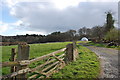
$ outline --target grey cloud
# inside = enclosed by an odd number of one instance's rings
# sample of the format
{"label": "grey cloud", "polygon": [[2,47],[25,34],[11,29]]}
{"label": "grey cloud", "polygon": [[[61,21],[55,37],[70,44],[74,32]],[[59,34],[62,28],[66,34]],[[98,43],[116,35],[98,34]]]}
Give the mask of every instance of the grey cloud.
{"label": "grey cloud", "polygon": [[14,11],[15,15],[14,16],[18,17],[20,19],[25,23],[29,23],[30,25],[26,27],[26,29],[36,31],[44,31],[48,33],[50,32],[57,31],[65,31],[71,29],[78,29],[85,26],[88,27],[92,27],[96,25],[103,25],[105,21],[105,12],[110,10],[116,13],[115,15],[114,13],[116,20],[118,15],[117,3],[111,2],[98,3],[96,2],[81,2],[83,3],[79,3],[79,5],[74,7],[67,7],[66,9],[60,10],[56,8],[55,7],[53,4],[49,3],[21,3],[16,5],[18,6],[15,6]]}

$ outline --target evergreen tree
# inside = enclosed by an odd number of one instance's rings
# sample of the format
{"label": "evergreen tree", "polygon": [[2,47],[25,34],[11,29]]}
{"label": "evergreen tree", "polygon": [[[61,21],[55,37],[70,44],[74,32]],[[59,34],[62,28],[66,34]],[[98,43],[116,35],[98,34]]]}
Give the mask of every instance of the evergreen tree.
{"label": "evergreen tree", "polygon": [[113,19],[112,14],[111,12],[107,12],[106,23],[106,27],[105,28],[106,32],[108,32],[112,29],[114,28],[114,24],[115,20]]}

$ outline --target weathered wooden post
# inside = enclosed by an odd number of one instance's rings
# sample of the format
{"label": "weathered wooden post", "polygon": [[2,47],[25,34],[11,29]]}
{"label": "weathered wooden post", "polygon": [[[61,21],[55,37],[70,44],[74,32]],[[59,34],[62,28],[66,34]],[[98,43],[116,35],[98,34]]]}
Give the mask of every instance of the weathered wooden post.
{"label": "weathered wooden post", "polygon": [[[15,47],[14,49],[13,47],[11,51],[11,56],[10,61],[15,61],[16,51]],[[15,66],[14,66],[12,67],[11,68],[11,73],[15,72]]]}
{"label": "weathered wooden post", "polygon": [[76,44],[76,42],[73,42],[73,61],[77,61],[75,60],[79,57],[78,53],[78,50]]}
{"label": "weathered wooden post", "polygon": [[[29,58],[29,45],[25,44],[21,45],[20,43],[18,46],[18,54],[17,61],[26,60],[30,59]],[[22,80],[21,79],[27,80],[27,77],[25,73],[23,74],[21,74],[17,76],[17,80],[18,79]],[[27,68],[27,65],[22,65],[17,67],[17,71],[23,69]]]}
{"label": "weathered wooden post", "polygon": [[64,59],[66,64],[69,64],[72,60],[73,62],[73,54],[72,56],[73,49],[73,44],[68,44],[66,47],[66,54],[65,59]]}
{"label": "weathered wooden post", "polygon": [[[11,50],[11,56],[10,61],[15,61],[16,54],[16,50],[17,49],[13,48]],[[16,67],[14,66],[12,66],[10,70],[11,73],[15,72]],[[11,79],[11,80],[15,80],[15,77],[14,77],[12,78]]]}
{"label": "weathered wooden post", "polygon": [[76,61],[76,59],[78,55],[77,48],[76,47],[76,43],[72,43],[74,44],[68,44],[66,47],[66,54],[65,59],[64,59],[66,64],[68,64],[73,61]]}

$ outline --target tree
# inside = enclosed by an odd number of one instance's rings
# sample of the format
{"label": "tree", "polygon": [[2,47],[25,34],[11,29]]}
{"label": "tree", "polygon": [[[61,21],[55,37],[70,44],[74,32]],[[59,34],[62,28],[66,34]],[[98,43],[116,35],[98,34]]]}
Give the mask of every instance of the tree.
{"label": "tree", "polygon": [[66,32],[66,35],[68,35],[68,37],[70,40],[71,41],[75,39],[76,34],[76,30],[70,30]]}
{"label": "tree", "polygon": [[80,28],[78,31],[80,38],[85,37],[89,38],[93,35],[92,34],[91,28],[90,28],[82,27],[84,28]]}
{"label": "tree", "polygon": [[69,36],[73,36],[71,37],[75,36],[76,32],[76,30],[70,30],[66,32],[69,34],[71,35]]}
{"label": "tree", "polygon": [[85,27],[81,28],[78,30],[79,35],[86,35],[87,31],[87,28]]}
{"label": "tree", "polygon": [[50,34],[52,35],[58,35],[62,32],[59,31],[58,32],[54,32]]}
{"label": "tree", "polygon": [[94,28],[93,26],[91,33],[92,31],[92,37],[96,38],[97,39],[98,37],[99,40],[103,38],[104,36],[104,27],[99,26],[95,26]]}
{"label": "tree", "polygon": [[112,29],[108,32],[107,33],[105,37],[105,40],[109,41],[120,42],[118,41],[119,39],[119,35],[118,35],[120,32],[120,30],[119,30],[115,28],[113,29]]}
{"label": "tree", "polygon": [[107,15],[106,20],[106,28],[105,26],[106,33],[112,29],[114,28],[114,24],[115,20],[113,19],[112,14],[111,12],[106,12]]}

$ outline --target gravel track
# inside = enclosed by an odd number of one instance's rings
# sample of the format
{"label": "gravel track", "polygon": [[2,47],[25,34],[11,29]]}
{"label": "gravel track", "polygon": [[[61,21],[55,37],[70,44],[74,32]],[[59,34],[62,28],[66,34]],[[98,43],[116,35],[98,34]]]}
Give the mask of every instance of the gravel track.
{"label": "gravel track", "polygon": [[118,78],[118,50],[107,48],[100,47],[90,46],[84,46],[86,47],[98,55],[100,60],[101,66],[101,74],[99,78]]}

